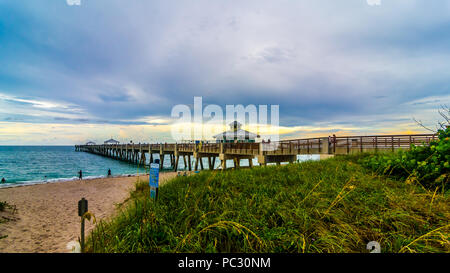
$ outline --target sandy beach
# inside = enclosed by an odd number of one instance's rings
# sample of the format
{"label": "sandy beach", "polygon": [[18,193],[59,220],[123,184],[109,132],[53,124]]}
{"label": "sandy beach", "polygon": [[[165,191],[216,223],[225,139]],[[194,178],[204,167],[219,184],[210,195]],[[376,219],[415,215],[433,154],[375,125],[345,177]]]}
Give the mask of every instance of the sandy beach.
{"label": "sandy beach", "polygon": [[[80,235],[80,217],[78,217],[78,201],[83,197],[89,201],[89,211],[95,215],[97,221],[107,219],[117,212],[117,205],[125,201],[134,187],[137,177],[118,177],[116,178],[109,178],[75,181],[52,183],[0,189],[0,200],[16,206],[17,212],[12,216],[15,220],[0,224],[0,237],[7,235],[5,239],[0,239],[0,252],[5,253],[56,253],[71,252],[66,248],[69,242],[77,240]],[[160,184],[164,183],[177,174],[172,172],[160,174]],[[86,221],[86,235],[94,228],[94,224]],[[141,176],[141,180],[147,180],[149,176]]]}

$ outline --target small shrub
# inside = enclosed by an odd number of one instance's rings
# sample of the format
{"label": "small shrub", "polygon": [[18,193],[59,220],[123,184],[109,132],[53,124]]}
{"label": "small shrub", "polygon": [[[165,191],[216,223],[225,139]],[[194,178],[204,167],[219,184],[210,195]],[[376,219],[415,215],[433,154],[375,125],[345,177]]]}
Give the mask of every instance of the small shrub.
{"label": "small shrub", "polygon": [[404,179],[407,183],[418,182],[428,188],[434,188],[438,187],[444,190],[448,188],[450,168],[450,128],[438,131],[438,139],[429,143],[429,145],[419,146],[411,145],[411,149],[406,151],[401,150],[395,153],[387,154],[382,154],[367,156],[358,161],[363,165],[381,174],[392,176],[400,179]]}

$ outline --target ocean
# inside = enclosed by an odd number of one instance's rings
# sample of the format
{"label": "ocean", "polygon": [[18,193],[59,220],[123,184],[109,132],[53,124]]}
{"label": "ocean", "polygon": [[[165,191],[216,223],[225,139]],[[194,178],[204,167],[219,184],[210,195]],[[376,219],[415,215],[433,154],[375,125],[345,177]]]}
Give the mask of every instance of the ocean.
{"label": "ocean", "polygon": [[[18,186],[42,183],[61,182],[74,180],[78,179],[78,173],[81,169],[83,173],[83,179],[90,179],[106,177],[109,168],[114,176],[126,176],[147,173],[148,169],[129,163],[83,152],[75,152],[74,146],[0,146],[0,179],[5,178],[6,183],[0,183],[0,187],[7,187]],[[302,155],[297,157],[299,161],[312,160],[317,160],[319,156],[306,156]],[[170,158],[166,155],[164,163],[164,168],[170,168]],[[180,157],[178,170],[182,172],[185,168],[183,160]],[[226,166],[233,167],[233,160],[228,160]],[[241,166],[248,166],[247,160],[242,160]],[[204,167],[208,168],[208,160],[204,159]],[[215,169],[219,167],[220,161],[216,159]],[[254,165],[258,165],[256,158],[253,161]],[[192,167],[195,163],[192,161]],[[158,158],[157,154],[154,158]]]}

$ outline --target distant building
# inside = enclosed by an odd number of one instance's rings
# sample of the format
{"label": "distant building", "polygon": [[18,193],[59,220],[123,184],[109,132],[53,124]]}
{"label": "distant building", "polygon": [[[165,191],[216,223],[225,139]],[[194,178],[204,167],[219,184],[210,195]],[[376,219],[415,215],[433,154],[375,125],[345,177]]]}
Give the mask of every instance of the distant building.
{"label": "distant building", "polygon": [[103,143],[108,145],[113,144],[119,144],[120,142],[116,140],[112,139],[108,139],[110,140],[107,140]]}
{"label": "distant building", "polygon": [[241,142],[254,143],[256,139],[260,137],[259,135],[249,132],[245,130],[241,129],[242,125],[242,124],[237,121],[235,121],[229,124],[230,128],[230,130],[223,132],[212,137],[215,138],[217,143],[228,143]]}
{"label": "distant building", "polygon": [[90,141],[85,144],[86,145],[96,145],[96,143],[91,141]]}

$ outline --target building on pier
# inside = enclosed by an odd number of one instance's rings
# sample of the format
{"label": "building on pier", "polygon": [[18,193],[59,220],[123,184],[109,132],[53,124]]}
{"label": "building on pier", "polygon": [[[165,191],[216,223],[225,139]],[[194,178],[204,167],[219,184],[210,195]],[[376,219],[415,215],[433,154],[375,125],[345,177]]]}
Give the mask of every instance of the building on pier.
{"label": "building on pier", "polygon": [[253,143],[257,140],[255,139],[260,137],[260,136],[242,129],[242,124],[237,121],[235,121],[229,124],[230,128],[230,130],[223,132],[212,137],[216,139],[216,143]]}
{"label": "building on pier", "polygon": [[120,142],[111,138],[111,139],[105,141],[104,144],[109,145],[115,145],[120,143]]}

